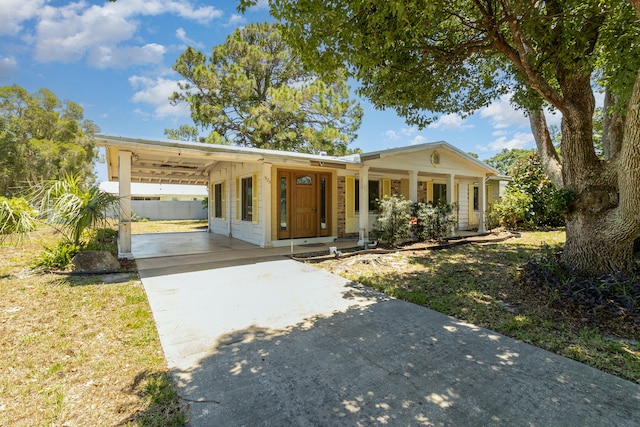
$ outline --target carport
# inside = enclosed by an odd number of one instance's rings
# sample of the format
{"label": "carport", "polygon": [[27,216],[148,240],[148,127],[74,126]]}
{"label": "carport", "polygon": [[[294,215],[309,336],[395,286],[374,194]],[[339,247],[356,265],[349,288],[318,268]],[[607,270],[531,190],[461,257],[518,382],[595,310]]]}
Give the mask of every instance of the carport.
{"label": "carport", "polygon": [[131,182],[155,183],[209,186],[209,174],[216,164],[222,161],[245,162],[259,162],[263,157],[253,153],[244,153],[241,149],[229,147],[227,151],[225,147],[202,144],[195,148],[176,141],[145,141],[137,139],[99,135],[95,137],[97,145],[105,147],[108,166],[108,180],[119,182],[119,206],[118,251],[120,258],[133,258],[131,232]]}

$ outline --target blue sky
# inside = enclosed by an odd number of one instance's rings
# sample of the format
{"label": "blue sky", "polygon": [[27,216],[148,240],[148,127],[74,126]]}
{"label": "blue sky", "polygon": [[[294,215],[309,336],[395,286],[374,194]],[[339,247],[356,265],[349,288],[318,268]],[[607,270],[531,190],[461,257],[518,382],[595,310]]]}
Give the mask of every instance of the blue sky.
{"label": "blue sky", "polygon": [[[119,0],[113,3],[106,1],[18,0],[0,0],[0,86],[18,84],[32,93],[41,88],[49,88],[59,99],[73,101],[83,106],[86,118],[96,122],[103,134],[140,138],[164,138],[163,129],[192,123],[186,105],[173,107],[167,102],[181,77],[170,68],[187,46],[192,46],[208,54],[213,46],[220,44],[237,28],[252,22],[263,22],[270,19],[265,1],[240,16],[236,11],[237,2],[233,0],[209,2],[193,0]],[[424,130],[409,126],[391,110],[377,111],[363,99],[364,118],[357,138],[350,146],[367,152],[427,142],[444,140],[466,151],[476,152],[482,160],[490,157],[504,148],[533,148],[534,142],[527,119],[510,106],[507,96],[465,119],[457,115],[445,115]],[[106,176],[106,165],[98,165],[98,177],[103,180]],[[558,117],[549,117],[550,123],[557,124]]]}

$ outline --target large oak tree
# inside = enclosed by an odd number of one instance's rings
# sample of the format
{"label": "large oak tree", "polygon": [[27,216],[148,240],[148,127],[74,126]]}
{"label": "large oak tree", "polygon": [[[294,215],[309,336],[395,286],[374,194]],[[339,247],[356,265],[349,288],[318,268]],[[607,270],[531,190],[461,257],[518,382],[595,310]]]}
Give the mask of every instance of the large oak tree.
{"label": "large oak tree", "polygon": [[[394,108],[411,123],[425,126],[439,113],[472,113],[503,94],[512,94],[513,103],[527,112],[545,170],[555,184],[574,193],[574,199],[567,220],[564,260],[573,267],[603,271],[630,270],[634,268],[633,241],[640,233],[640,29],[637,13],[640,8],[640,0],[558,0],[536,1],[508,0],[376,0],[362,1],[340,0],[270,0],[272,14],[284,22],[287,39],[313,70],[329,72],[346,64],[351,74],[362,83],[361,92],[377,106]],[[593,139],[594,87],[605,91],[605,114],[602,135],[604,159],[597,157]],[[562,115],[560,157],[552,142],[543,111],[545,107],[555,109]],[[252,0],[243,0],[242,7],[252,4]]]}
{"label": "large oak tree", "polygon": [[[179,57],[174,67],[186,80],[172,98],[173,102],[188,102],[192,118],[198,128],[211,131],[206,141],[217,143],[232,143],[243,146],[313,153],[324,151],[332,155],[345,155],[348,151],[347,146],[355,137],[361,121],[362,111],[358,104],[349,98],[345,72],[338,70],[332,73],[331,80],[326,82],[306,70],[299,58],[293,54],[287,43],[282,38],[279,24],[251,24],[235,31],[222,45],[214,47],[210,57],[190,47]],[[180,137],[184,132],[166,130],[171,137]]]}

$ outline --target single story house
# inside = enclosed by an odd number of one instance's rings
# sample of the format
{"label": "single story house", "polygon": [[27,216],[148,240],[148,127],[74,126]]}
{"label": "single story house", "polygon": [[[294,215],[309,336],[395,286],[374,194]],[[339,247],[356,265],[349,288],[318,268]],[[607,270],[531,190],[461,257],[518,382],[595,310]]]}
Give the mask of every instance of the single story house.
{"label": "single story house", "polygon": [[400,195],[413,201],[444,201],[457,204],[458,230],[476,229],[481,232],[485,230],[485,211],[488,203],[499,197],[502,178],[497,170],[442,141],[340,157],[190,142],[145,140],[99,135],[96,139],[97,144],[106,148],[109,181],[119,181],[120,198],[119,245],[120,256],[131,256],[131,182],[206,185],[209,195],[208,230],[265,247],[332,241],[339,238],[357,238],[361,245],[367,242],[375,224],[375,200],[389,195]]}
{"label": "single story house", "polygon": [[[200,220],[207,219],[207,210],[203,203],[208,195],[207,187],[203,185],[189,185],[154,183],[146,183],[132,182],[130,190],[132,215],[151,220]],[[119,197],[119,182],[107,181],[101,181],[98,187],[103,191]],[[108,214],[113,218],[117,218],[119,214],[117,208],[113,213]]]}

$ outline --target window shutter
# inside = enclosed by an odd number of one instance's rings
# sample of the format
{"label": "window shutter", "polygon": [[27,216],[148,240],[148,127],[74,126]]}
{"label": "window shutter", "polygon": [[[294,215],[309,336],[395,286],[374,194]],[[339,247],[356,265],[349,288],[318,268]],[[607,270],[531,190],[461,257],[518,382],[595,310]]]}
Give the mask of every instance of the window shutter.
{"label": "window shutter", "polygon": [[388,198],[392,196],[391,191],[391,179],[382,179],[382,197],[383,199]]}
{"label": "window shutter", "polygon": [[221,181],[221,204],[222,220],[226,219],[226,188],[225,181]]}
{"label": "window shutter", "polygon": [[408,200],[410,199],[409,188],[409,179],[401,179],[401,196]]}
{"label": "window shutter", "polygon": [[258,173],[254,173],[252,176],[252,223],[257,225],[259,221],[258,218],[258,200],[259,202],[258,192],[259,182],[258,177]]}
{"label": "window shutter", "polygon": [[351,176],[347,176],[345,179],[345,214],[346,218],[350,219],[355,217],[355,177]]}
{"label": "window shutter", "polygon": [[241,219],[241,194],[242,190],[241,185],[241,181],[240,176],[236,177],[236,220],[238,223]]}
{"label": "window shutter", "polygon": [[426,198],[428,203],[433,203],[434,200],[433,195],[433,182],[427,182],[427,196]]}
{"label": "window shutter", "polygon": [[485,196],[485,202],[486,206],[489,206],[492,202],[493,200],[491,188],[491,185],[487,184],[485,190],[486,191]]}

